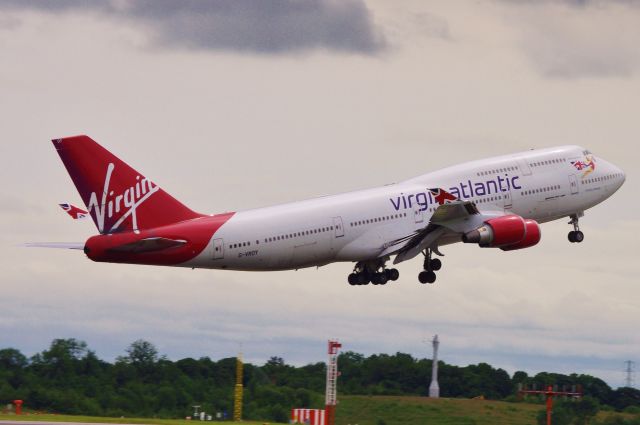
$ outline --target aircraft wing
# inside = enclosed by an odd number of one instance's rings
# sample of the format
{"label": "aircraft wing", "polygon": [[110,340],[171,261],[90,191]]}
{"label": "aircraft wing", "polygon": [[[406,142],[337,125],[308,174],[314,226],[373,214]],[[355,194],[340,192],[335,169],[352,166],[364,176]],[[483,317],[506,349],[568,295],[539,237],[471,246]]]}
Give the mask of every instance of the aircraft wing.
{"label": "aircraft wing", "polygon": [[395,254],[394,265],[413,258],[426,248],[438,246],[438,242],[444,235],[462,234],[480,226],[487,218],[504,214],[499,212],[493,213],[480,213],[474,202],[460,200],[443,189],[430,189],[436,201],[440,204],[433,214],[429,223],[423,228],[418,230],[413,234],[404,238],[391,242],[388,247],[383,250],[379,257]]}

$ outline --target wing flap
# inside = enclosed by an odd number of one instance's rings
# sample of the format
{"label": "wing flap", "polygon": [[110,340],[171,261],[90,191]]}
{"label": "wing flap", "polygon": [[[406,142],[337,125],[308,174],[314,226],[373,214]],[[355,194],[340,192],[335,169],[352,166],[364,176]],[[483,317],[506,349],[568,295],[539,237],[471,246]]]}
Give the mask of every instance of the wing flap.
{"label": "wing flap", "polygon": [[431,223],[439,223],[465,218],[471,215],[480,214],[475,204],[469,201],[457,201],[451,203],[443,204],[438,207],[431,218]]}
{"label": "wing flap", "polygon": [[440,226],[434,226],[434,229],[424,235],[417,235],[413,243],[409,243],[404,247],[403,247],[395,258],[393,263],[396,264],[413,258],[422,252],[423,250],[432,245],[437,245],[438,239],[446,233],[446,229]]}

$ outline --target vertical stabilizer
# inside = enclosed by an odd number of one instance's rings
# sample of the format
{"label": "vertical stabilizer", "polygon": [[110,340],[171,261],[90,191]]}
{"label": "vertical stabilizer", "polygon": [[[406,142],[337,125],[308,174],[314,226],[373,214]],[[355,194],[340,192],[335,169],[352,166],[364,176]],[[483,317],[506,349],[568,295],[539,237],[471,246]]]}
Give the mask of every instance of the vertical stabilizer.
{"label": "vertical stabilizer", "polygon": [[100,233],[110,233],[148,229],[200,217],[201,215],[194,212],[165,192],[158,186],[87,136],[82,135],[59,139],[53,139],[53,143]]}

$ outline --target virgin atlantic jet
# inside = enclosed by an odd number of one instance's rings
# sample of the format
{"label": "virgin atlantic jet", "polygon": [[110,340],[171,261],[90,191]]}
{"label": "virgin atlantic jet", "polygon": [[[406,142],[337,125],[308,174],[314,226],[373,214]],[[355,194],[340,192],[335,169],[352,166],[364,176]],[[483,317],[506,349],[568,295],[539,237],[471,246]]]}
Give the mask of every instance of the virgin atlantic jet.
{"label": "virgin atlantic jet", "polygon": [[398,183],[376,188],[256,209],[210,215],[195,213],[86,135],[53,140],[53,144],[69,173],[99,232],[83,244],[39,245],[82,249],[92,261],[249,271],[289,270],[340,262],[356,263],[347,281],[352,285],[382,285],[399,278],[398,269],[386,267],[393,256],[393,265],[423,255],[423,266],[418,276],[420,283],[433,283],[442,264],[440,246],[459,242],[508,251],[532,247],[541,240],[540,223],[569,217],[572,228],[568,235],[569,242],[578,243],[585,239],[578,222],[584,211],[602,202],[619,189],[626,179],[621,169],[579,146],[564,146],[533,150],[455,165]]}

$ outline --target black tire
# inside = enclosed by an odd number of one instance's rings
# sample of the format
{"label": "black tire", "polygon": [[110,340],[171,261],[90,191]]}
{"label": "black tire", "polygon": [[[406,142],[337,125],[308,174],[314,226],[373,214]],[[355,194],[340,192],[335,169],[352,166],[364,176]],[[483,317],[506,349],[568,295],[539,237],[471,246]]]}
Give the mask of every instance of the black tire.
{"label": "black tire", "polygon": [[440,270],[442,266],[442,263],[440,259],[435,258],[430,261],[431,270],[436,271]]}
{"label": "black tire", "polygon": [[364,273],[360,273],[359,275],[358,273],[358,285],[365,285],[369,284],[370,280],[370,279],[368,275]]}
{"label": "black tire", "polygon": [[388,281],[389,279],[386,273],[384,272],[378,274],[379,284],[381,285],[385,285]]}
{"label": "black tire", "polygon": [[353,286],[358,285],[359,281],[359,277],[357,274],[353,273],[352,273],[348,275],[348,283]]}
{"label": "black tire", "polygon": [[427,283],[432,284],[436,281],[436,274],[432,271],[428,271],[427,274],[426,279],[427,277]]}
{"label": "black tire", "polygon": [[574,242],[579,243],[583,242],[584,240],[584,233],[581,231],[576,231],[574,234]]}
{"label": "black tire", "polygon": [[576,242],[575,237],[575,231],[570,231],[568,234],[568,238],[569,242],[574,243]]}
{"label": "black tire", "polygon": [[398,270],[394,268],[395,269],[390,269],[386,270],[387,275],[388,279],[389,280],[393,281],[397,281],[399,277],[399,272]]}
{"label": "black tire", "polygon": [[377,285],[381,283],[380,274],[376,273],[374,273],[371,277],[371,283],[375,285]]}
{"label": "black tire", "polygon": [[424,271],[422,272],[420,272],[418,276],[418,279],[420,283],[424,284],[428,282],[428,273],[430,272]]}

